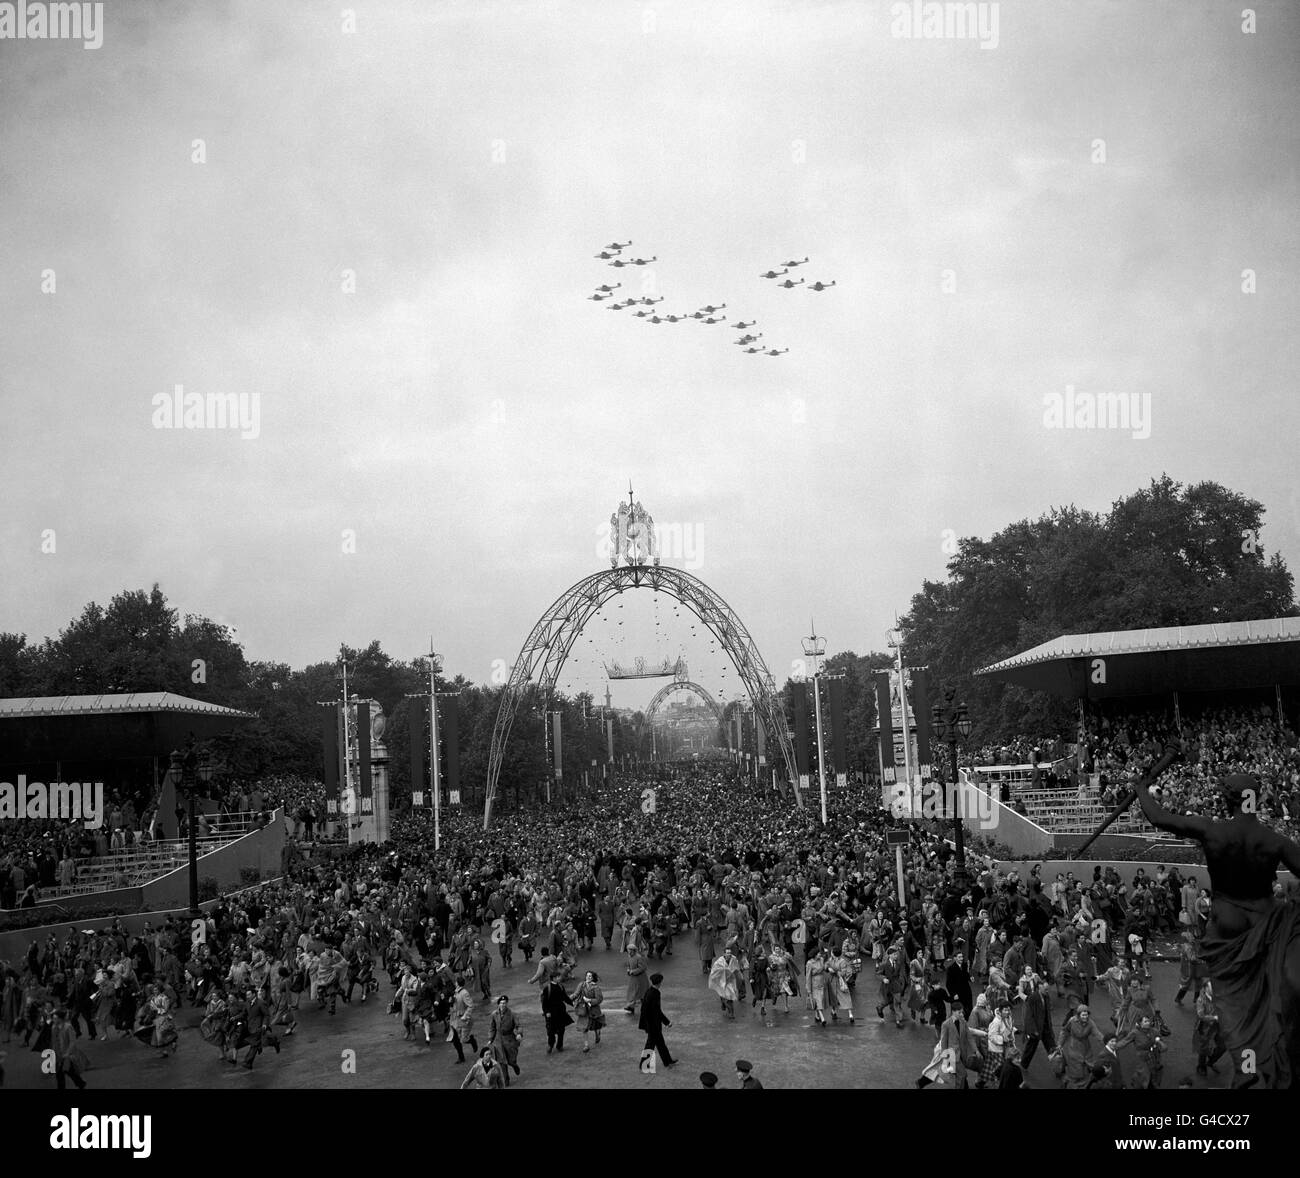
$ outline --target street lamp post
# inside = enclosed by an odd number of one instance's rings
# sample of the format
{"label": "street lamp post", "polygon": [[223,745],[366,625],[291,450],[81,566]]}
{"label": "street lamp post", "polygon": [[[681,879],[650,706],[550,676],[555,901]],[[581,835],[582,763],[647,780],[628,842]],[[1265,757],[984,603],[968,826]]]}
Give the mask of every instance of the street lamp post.
{"label": "street lamp post", "polygon": [[813,659],[813,677],[815,712],[815,721],[821,806],[821,820],[824,827],[827,823],[827,792],[824,761],[823,734],[819,687],[819,661],[825,651],[825,640],[815,634],[815,627],[810,625],[814,633],[802,642],[805,655]]}
{"label": "street lamp post", "polygon": [[184,791],[187,798],[189,914],[192,919],[201,918],[198,894],[196,796],[199,789],[207,786],[212,776],[212,766],[209,752],[205,748],[196,755],[192,747],[183,755],[176,749],[170,754],[170,761],[173,783]]}
{"label": "street lamp post", "polygon": [[958,742],[969,737],[972,725],[964,702],[955,702],[955,689],[950,688],[945,691],[945,701],[943,705],[935,704],[932,709],[932,726],[936,735],[947,743],[949,754],[949,768],[953,801],[954,838],[957,863],[954,872],[954,881],[959,889],[964,890],[967,882],[964,847],[964,829],[963,820],[964,800],[960,788],[958,757]]}

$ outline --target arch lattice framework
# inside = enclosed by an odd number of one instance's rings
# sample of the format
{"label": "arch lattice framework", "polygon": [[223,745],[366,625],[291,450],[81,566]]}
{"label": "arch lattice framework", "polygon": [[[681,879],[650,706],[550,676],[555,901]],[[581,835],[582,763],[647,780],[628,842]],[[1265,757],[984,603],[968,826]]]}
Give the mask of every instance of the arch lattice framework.
{"label": "arch lattice framework", "polygon": [[668,594],[692,611],[712,632],[735,667],[772,744],[780,750],[798,805],[802,806],[790,732],[771,675],[745,626],[728,604],[705,583],[684,570],[664,565],[628,565],[595,572],[570,587],[550,606],[534,626],[517,657],[503,695],[493,731],[489,757],[483,829],[488,828],[506,744],[517,711],[528,689],[536,689],[542,701],[548,705],[560,672],[585,624],[610,600],[629,589],[647,588]]}
{"label": "arch lattice framework", "polygon": [[651,722],[655,714],[669,696],[678,691],[690,691],[696,694],[712,711],[715,717],[720,723],[723,719],[723,710],[707,691],[700,685],[688,680],[677,680],[666,685],[657,692],[645,710],[646,721]]}

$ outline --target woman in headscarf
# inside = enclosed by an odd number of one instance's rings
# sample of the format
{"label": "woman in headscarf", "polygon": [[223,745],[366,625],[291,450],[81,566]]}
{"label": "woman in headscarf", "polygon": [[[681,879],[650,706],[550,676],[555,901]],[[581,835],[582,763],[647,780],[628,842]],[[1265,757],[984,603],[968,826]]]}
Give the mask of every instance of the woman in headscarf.
{"label": "woman in headscarf", "polygon": [[1065,1071],[1063,1087],[1071,1089],[1084,1089],[1091,1079],[1094,1065],[1098,1062],[1105,1047],[1101,1033],[1092,1019],[1088,1005],[1080,1005],[1065,1023],[1059,1039],[1059,1049],[1064,1059]]}
{"label": "woman in headscarf", "polygon": [[629,1014],[636,1014],[636,1004],[642,1001],[649,988],[646,959],[634,941],[629,946],[627,953],[626,970],[628,981],[625,1010]]}
{"label": "woman in headscarf", "polygon": [[575,990],[573,996],[577,1027],[583,1036],[583,1052],[587,1053],[590,1049],[589,1035],[594,1032],[596,1044],[600,1042],[600,1031],[606,1022],[602,1012],[603,992],[598,983],[598,973],[589,969],[585,974],[584,979]]}

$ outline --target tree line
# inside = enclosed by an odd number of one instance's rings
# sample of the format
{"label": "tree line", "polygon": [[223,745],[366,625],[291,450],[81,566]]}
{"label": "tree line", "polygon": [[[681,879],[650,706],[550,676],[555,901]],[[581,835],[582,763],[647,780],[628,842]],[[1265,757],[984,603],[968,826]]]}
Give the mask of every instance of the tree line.
{"label": "tree line", "polygon": [[[953,686],[970,707],[974,743],[997,742],[1023,732],[1069,731],[1071,703],[974,676],[984,666],[1062,634],[1296,615],[1293,578],[1279,554],[1266,555],[1260,540],[1264,511],[1261,503],[1209,481],[1184,487],[1165,475],[1098,514],[1067,505],[1009,525],[988,538],[962,537],[941,581],[925,581],[900,622],[907,665],[931,667],[935,698]],[[250,661],[230,630],[206,617],[178,614],[157,586],[118,593],[106,607],[93,602],[57,636],[32,645],[22,633],[0,633],[0,696],[167,691],[255,713],[222,747],[227,769],[243,777],[283,774],[321,776],[321,702],[340,698],[339,661],[349,665],[349,691],[378,701],[386,716],[391,779],[397,796],[410,793],[409,753],[413,712],[427,715],[427,700],[407,698],[429,690],[426,660],[393,658],[375,641],[365,648],[340,647],[336,655],[298,670],[280,662]],[[890,653],[842,651],[824,660],[823,674],[844,676],[849,768],[874,771],[876,707],[871,674],[894,664]],[[504,688],[444,677],[438,667],[438,691],[458,692],[461,772],[466,801],[482,798],[492,731]],[[503,759],[500,786],[504,798],[533,795],[549,775],[542,708],[532,695],[518,709]],[[605,738],[595,700],[585,694],[552,697],[550,708],[562,712],[565,768],[577,778],[605,760]],[[615,756],[649,756],[649,732],[641,714],[615,721]],[[790,724],[796,683],[787,679],[780,692]]]}

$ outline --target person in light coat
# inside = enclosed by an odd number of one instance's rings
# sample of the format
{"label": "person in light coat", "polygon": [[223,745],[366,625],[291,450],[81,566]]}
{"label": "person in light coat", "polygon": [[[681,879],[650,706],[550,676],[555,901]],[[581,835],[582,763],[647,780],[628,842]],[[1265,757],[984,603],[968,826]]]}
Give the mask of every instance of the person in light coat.
{"label": "person in light coat", "polygon": [[457,1052],[458,1062],[464,1063],[463,1043],[468,1043],[475,1052],[480,1049],[473,1033],[473,1014],[474,1000],[466,984],[474,978],[472,972],[461,974],[457,981],[457,988],[453,997],[451,1014],[449,1019],[452,1035],[452,1042]]}

